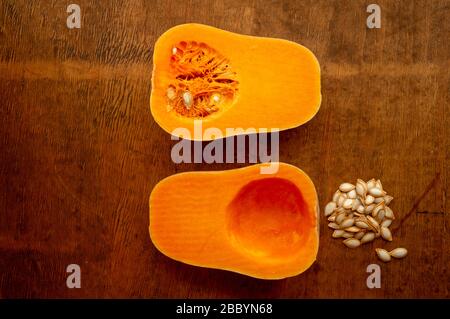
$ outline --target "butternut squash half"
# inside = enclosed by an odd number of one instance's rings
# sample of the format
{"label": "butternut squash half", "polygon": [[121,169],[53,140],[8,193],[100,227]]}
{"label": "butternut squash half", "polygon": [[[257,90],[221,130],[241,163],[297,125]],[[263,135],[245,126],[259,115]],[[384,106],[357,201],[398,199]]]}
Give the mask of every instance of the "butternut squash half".
{"label": "butternut squash half", "polygon": [[319,245],[318,222],[318,200],[313,182],[303,171],[291,165],[280,163],[278,173],[271,175],[260,175],[260,164],[234,170],[207,172],[189,172],[173,175],[159,182],[152,191],[150,198],[150,238],[159,251],[173,259],[192,265],[227,270],[262,279],[279,279],[296,275],[305,271],[315,261]]}
{"label": "butternut squash half", "polygon": [[226,128],[257,129],[262,128],[277,131],[296,127],[310,120],[317,112],[321,103],[320,80],[320,66],[314,54],[305,47],[293,42],[281,39],[257,37],[238,34],[199,24],[183,24],[170,29],[160,36],[155,45],[153,59],[152,89],[150,102],[152,115],[157,123],[166,131],[176,136],[184,135],[175,128],[186,128],[190,132],[182,137],[194,140],[208,140],[213,139],[194,133],[194,121],[202,120],[202,129],[215,128],[221,129],[223,137],[242,134],[242,131],[231,130],[227,133]]}

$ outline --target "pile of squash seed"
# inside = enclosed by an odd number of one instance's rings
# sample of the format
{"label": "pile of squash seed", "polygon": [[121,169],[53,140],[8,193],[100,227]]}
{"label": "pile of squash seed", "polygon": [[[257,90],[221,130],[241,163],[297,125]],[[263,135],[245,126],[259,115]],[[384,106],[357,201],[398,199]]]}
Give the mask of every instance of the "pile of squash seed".
{"label": "pile of squash seed", "polygon": [[[383,188],[381,181],[373,179],[366,182],[360,179],[358,179],[355,185],[350,183],[342,183],[334,194],[332,200],[325,207],[325,214],[329,222],[328,226],[333,230],[332,238],[344,238],[343,243],[350,248],[355,248],[370,242],[380,237],[387,241],[393,241],[392,233],[389,228],[395,219],[395,215],[389,205],[393,199]],[[381,248],[375,249],[377,255],[382,261],[387,262],[391,260],[391,257],[398,258],[404,258],[407,254],[406,248],[397,248],[389,252]]]}

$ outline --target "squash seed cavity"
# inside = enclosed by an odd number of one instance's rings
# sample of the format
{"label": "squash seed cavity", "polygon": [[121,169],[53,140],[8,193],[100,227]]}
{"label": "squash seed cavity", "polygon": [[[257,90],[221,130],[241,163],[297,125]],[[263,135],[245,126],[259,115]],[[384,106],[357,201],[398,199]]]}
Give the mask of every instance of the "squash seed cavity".
{"label": "squash seed cavity", "polygon": [[167,88],[166,96],[167,98],[167,111],[173,111],[182,116],[193,118],[204,118],[229,106],[235,97],[239,86],[236,73],[232,69],[228,59],[215,50],[204,43],[199,43],[195,41],[182,41],[174,46],[171,51],[170,65],[173,76],[173,80]]}

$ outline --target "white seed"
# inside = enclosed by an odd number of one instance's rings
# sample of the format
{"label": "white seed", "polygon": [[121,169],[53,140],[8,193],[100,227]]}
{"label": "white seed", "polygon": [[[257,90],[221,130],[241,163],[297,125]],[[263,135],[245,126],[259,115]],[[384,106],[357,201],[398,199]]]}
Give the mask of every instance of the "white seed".
{"label": "white seed", "polygon": [[363,205],[361,205],[356,209],[358,213],[363,214],[365,210],[365,209]]}
{"label": "white seed", "polygon": [[377,204],[373,210],[372,212],[372,216],[377,215],[379,211],[383,209],[384,207],[384,205],[382,204]]}
{"label": "white seed", "polygon": [[353,205],[353,200],[349,198],[345,200],[343,204],[343,207],[346,209],[351,209]]}
{"label": "white seed", "polygon": [[367,191],[367,186],[366,184],[363,180],[359,179],[357,180],[356,189],[356,193],[360,196],[364,197],[366,195]]}
{"label": "white seed", "polygon": [[359,200],[360,199],[355,199],[354,201],[353,199],[353,204],[351,209],[354,211],[357,211],[358,207],[362,205],[361,204]]}
{"label": "white seed", "polygon": [[220,101],[220,96],[218,94],[214,94],[212,97],[212,102],[217,103]]}
{"label": "white seed", "polygon": [[391,219],[395,219],[395,217],[393,212],[391,208],[387,206],[385,208],[385,217]]}
{"label": "white seed", "polygon": [[178,48],[174,47],[172,49],[172,55],[176,55],[177,53],[177,49]]}
{"label": "white seed", "polygon": [[338,200],[341,194],[341,193],[338,189],[334,194],[332,200],[333,202],[338,203]]}
{"label": "white seed", "polygon": [[368,205],[372,204],[373,203],[375,198],[373,196],[369,195],[367,195],[365,199],[365,204]]}
{"label": "white seed", "polygon": [[344,232],[342,236],[344,238],[352,238],[354,234],[349,232]]}
{"label": "white seed", "polygon": [[343,242],[347,247],[351,248],[355,248],[359,246],[361,245],[359,244],[361,244],[359,240],[354,238],[349,238],[343,241]]}
{"label": "white seed", "polygon": [[378,257],[378,258],[384,262],[389,262],[391,259],[391,255],[385,249],[377,248],[375,250]]}
{"label": "white seed", "polygon": [[171,86],[167,89],[167,98],[170,100],[174,100],[176,97],[176,93],[175,89]]}
{"label": "white seed", "polygon": [[346,218],[346,214],[344,213],[339,213],[341,214],[337,215],[336,220],[335,220],[337,224],[341,224],[344,219]]}
{"label": "white seed", "polygon": [[336,217],[337,216],[333,215],[328,217],[328,221],[333,222],[335,222],[336,218]]}
{"label": "white seed", "polygon": [[407,254],[408,253],[407,249],[403,248],[397,248],[389,252],[390,256],[391,256],[395,258],[404,258]]}
{"label": "white seed", "polygon": [[346,233],[347,232],[354,233],[358,233],[360,230],[361,232],[361,228],[354,226],[350,226],[352,227],[345,228]]}
{"label": "white seed", "polygon": [[384,219],[386,220],[382,221],[381,226],[384,227],[390,227],[391,223],[392,225],[392,220],[390,219]]}
{"label": "white seed", "polygon": [[184,104],[187,109],[191,109],[190,108],[192,104],[192,95],[189,91],[185,91],[182,96],[183,98],[183,100]]}
{"label": "white seed", "polygon": [[377,218],[378,214],[377,212],[373,211],[372,210],[371,215],[372,217]]}
{"label": "white seed", "polygon": [[328,228],[329,227],[333,229],[340,229],[340,226],[337,224],[333,222],[332,222],[328,224]]}
{"label": "white seed", "polygon": [[348,198],[352,199],[356,199],[357,195],[355,190],[354,189],[349,192],[348,193]]}
{"label": "white seed", "polygon": [[354,225],[354,219],[350,218],[345,219],[340,225],[340,228],[343,229],[350,227]]}
{"label": "white seed", "polygon": [[375,197],[385,196],[383,195],[385,195],[382,190],[376,187],[373,187],[369,189],[369,194]]}
{"label": "white seed", "polygon": [[361,239],[361,243],[367,243],[374,240],[375,238],[375,233],[371,232],[367,232],[369,233],[365,233]]}
{"label": "white seed", "polygon": [[366,184],[367,184],[367,189],[370,189],[376,186],[376,182],[375,179],[371,178],[373,179],[369,180]]}
{"label": "white seed", "polygon": [[382,184],[380,180],[378,179],[377,181],[376,179],[375,186],[381,190],[383,190]]}
{"label": "white seed", "polygon": [[360,228],[366,229],[370,227],[369,226],[366,222],[362,221],[356,221],[355,225]]}
{"label": "white seed", "polygon": [[354,235],[354,239],[355,238],[359,240],[361,240],[361,239],[365,234],[365,232],[363,231],[361,231],[357,233]]}
{"label": "white seed", "polygon": [[385,197],[383,198],[386,205],[389,205],[390,203],[393,199],[393,197],[388,195],[385,195],[387,196],[383,196]]}
{"label": "white seed", "polygon": [[339,190],[346,193],[356,188],[355,187],[353,184],[349,183],[344,183],[339,186]]}
{"label": "white seed", "polygon": [[381,230],[380,230],[382,238],[388,241],[392,241],[392,235],[390,230],[388,229],[390,228],[385,227],[381,227]]}
{"label": "white seed", "polygon": [[371,204],[365,207],[365,213],[368,214],[372,212],[376,205],[375,204]]}
{"label": "white seed", "polygon": [[385,211],[384,210],[380,210],[377,216],[377,218],[380,222],[384,220],[385,215]]}
{"label": "white seed", "polygon": [[378,232],[380,228],[379,224],[375,219],[370,216],[366,216],[369,223],[369,226],[377,232]]}
{"label": "white seed", "polygon": [[374,199],[374,203],[379,204],[379,203],[383,203],[384,201],[384,197],[377,197]]}
{"label": "white seed", "polygon": [[346,232],[343,230],[334,230],[333,234],[332,235],[333,238],[338,238],[342,237],[342,235]]}
{"label": "white seed", "polygon": [[325,216],[330,216],[336,208],[336,203],[334,202],[330,202],[325,206],[324,213],[325,211]]}
{"label": "white seed", "polygon": [[344,196],[343,194],[339,196],[338,202],[337,202],[339,207],[342,207],[345,200],[346,200],[346,196]]}

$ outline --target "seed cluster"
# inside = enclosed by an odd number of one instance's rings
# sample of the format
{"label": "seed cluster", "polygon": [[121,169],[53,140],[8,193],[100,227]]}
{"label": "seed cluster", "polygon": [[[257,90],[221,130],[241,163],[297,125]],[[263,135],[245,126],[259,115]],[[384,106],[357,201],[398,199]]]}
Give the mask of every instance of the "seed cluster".
{"label": "seed cluster", "polygon": [[167,88],[166,94],[167,100],[167,112],[173,111],[183,116],[203,118],[208,116],[213,113],[217,112],[232,101],[238,90],[238,84],[236,72],[233,71],[229,61],[217,51],[206,44],[193,41],[188,42],[182,41],[173,47],[171,53],[170,63],[173,79]]}
{"label": "seed cluster", "polygon": [[[332,201],[325,206],[325,214],[329,222],[328,226],[333,230],[332,238],[344,238],[343,243],[350,248],[355,248],[363,244],[371,242],[376,238],[380,237],[387,241],[393,241],[392,233],[389,228],[395,218],[394,213],[389,205],[393,199],[383,188],[380,180],[372,179],[366,182],[358,178],[356,185],[349,183],[344,183],[340,185],[338,190],[334,193]],[[391,257],[398,258],[402,258],[406,256],[407,252],[406,248],[397,248],[390,252],[383,249],[377,248],[376,251],[378,257],[385,262],[390,261]]]}

